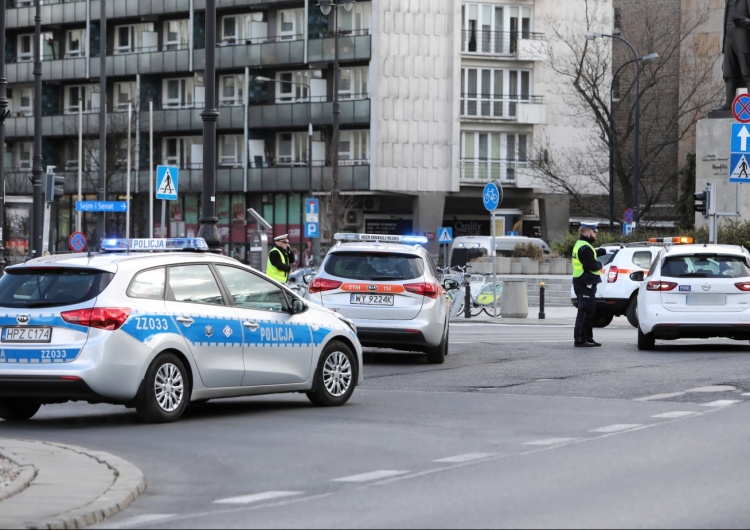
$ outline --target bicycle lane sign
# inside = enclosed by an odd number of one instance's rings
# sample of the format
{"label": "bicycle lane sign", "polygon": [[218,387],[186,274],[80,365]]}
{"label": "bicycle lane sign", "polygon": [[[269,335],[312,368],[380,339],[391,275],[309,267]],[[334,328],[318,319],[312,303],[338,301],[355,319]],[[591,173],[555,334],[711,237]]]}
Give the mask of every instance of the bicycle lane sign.
{"label": "bicycle lane sign", "polygon": [[483,198],[483,205],[489,212],[496,210],[502,200],[503,193],[501,184],[496,180],[494,180],[485,185],[482,196]]}

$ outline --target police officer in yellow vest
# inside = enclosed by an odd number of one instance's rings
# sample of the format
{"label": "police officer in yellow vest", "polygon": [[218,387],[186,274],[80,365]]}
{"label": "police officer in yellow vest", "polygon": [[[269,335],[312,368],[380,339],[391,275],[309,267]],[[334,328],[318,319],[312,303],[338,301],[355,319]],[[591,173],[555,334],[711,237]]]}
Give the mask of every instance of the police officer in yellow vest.
{"label": "police officer in yellow vest", "polygon": [[581,223],[579,239],[574,246],[572,254],[573,276],[573,286],[577,298],[578,308],[574,331],[574,346],[579,347],[597,347],[602,345],[593,339],[593,318],[596,306],[595,296],[597,288],[597,284],[601,282],[601,270],[604,266],[596,259],[598,255],[602,255],[606,252],[603,248],[598,253],[593,244],[597,236],[598,225],[594,223]]}
{"label": "police officer in yellow vest", "polygon": [[271,278],[281,283],[286,283],[291,269],[291,265],[295,260],[294,254],[292,253],[288,239],[288,233],[274,238],[274,247],[269,251],[266,269],[266,275]]}

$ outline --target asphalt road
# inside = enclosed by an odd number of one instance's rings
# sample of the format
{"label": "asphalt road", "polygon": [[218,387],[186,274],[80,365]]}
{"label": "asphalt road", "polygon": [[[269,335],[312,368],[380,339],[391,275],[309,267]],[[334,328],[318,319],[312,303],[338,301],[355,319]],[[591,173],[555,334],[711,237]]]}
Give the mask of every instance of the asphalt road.
{"label": "asphalt road", "polygon": [[313,408],[304,396],[284,395],[213,401],[189,411],[177,424],[145,425],[128,409],[103,405],[72,404],[47,406],[27,425],[0,424],[0,437],[48,440],[110,452],[135,464],[145,473],[149,489],[132,504],[97,528],[598,528],[746,528],[750,526],[750,461],[747,449],[750,432],[750,344],[725,340],[658,343],[655,352],[639,352],[635,345],[636,332],[623,318],[595,333],[603,348],[574,349],[571,326],[452,323],[450,352],[444,365],[428,365],[421,356],[370,351],[365,355],[365,381],[345,407],[329,409]]}

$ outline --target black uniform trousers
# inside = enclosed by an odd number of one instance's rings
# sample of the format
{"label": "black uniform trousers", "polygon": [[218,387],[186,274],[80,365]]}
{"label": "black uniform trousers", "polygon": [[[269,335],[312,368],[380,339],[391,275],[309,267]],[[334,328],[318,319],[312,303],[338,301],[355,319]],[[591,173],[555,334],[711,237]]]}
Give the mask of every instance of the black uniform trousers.
{"label": "black uniform trousers", "polygon": [[596,305],[595,296],[597,288],[597,283],[586,283],[574,280],[573,285],[578,304],[578,309],[575,323],[574,334],[574,339],[575,343],[583,343],[593,339],[593,321]]}

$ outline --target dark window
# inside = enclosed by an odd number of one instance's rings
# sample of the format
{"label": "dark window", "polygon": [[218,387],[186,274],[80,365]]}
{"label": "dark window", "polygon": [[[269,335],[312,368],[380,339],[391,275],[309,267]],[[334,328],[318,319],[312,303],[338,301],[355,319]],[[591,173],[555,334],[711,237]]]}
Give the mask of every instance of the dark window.
{"label": "dark window", "polygon": [[0,306],[7,307],[50,307],[82,303],[95,297],[106,288],[114,275],[112,273],[88,269],[33,267],[27,267],[20,269],[6,269],[4,274],[0,281]]}
{"label": "dark window", "polygon": [[375,281],[389,281],[408,280],[420,277],[424,274],[424,264],[422,259],[418,256],[403,254],[379,252],[337,252],[330,255],[325,263],[324,269],[327,273],[337,277],[356,280]]}

